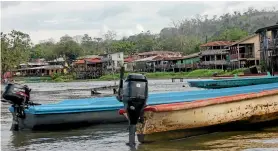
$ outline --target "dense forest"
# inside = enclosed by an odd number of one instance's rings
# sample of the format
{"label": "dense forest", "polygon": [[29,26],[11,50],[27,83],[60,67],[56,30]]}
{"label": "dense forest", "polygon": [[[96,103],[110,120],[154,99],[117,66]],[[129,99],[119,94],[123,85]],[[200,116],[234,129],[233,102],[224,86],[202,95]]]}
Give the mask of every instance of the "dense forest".
{"label": "dense forest", "polygon": [[59,42],[55,42],[50,39],[35,45],[31,44],[31,39],[29,35],[19,31],[14,30],[9,33],[1,33],[1,61],[2,73],[14,68],[21,62],[25,62],[29,60],[39,58],[52,59],[63,56],[67,62],[71,62],[79,56],[106,53],[117,52],[121,51],[128,55],[138,52],[142,52],[155,50],[168,51],[178,51],[187,54],[193,53],[199,51],[199,45],[208,41],[219,40],[226,40],[235,41],[255,32],[259,28],[275,24],[278,20],[278,11],[274,9],[272,10],[257,10],[250,7],[247,12],[242,13],[238,12],[224,14],[220,16],[214,16],[210,19],[206,16],[202,16],[198,15],[194,18],[184,19],[177,22],[172,22],[173,26],[164,28],[157,34],[150,31],[144,32],[117,40],[115,38],[118,34],[113,31],[109,31],[101,37],[92,37],[88,34],[84,34],[81,41],[67,35],[61,37]]}

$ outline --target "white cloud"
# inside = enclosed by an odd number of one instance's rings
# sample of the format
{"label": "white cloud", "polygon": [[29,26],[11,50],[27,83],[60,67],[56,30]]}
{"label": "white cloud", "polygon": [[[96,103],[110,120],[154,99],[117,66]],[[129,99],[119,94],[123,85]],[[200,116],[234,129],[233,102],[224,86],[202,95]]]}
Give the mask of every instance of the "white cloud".
{"label": "white cloud", "polygon": [[101,37],[107,30],[112,30],[116,31],[118,37],[127,36],[149,30],[153,33],[158,33],[163,28],[171,25],[171,20],[180,20],[186,17],[191,17],[197,14],[206,15],[210,17],[214,15],[221,15],[228,12],[232,13],[235,11],[244,11],[251,7],[259,9],[266,8],[270,8],[274,6],[278,6],[278,2],[275,1],[271,2],[231,2],[225,1],[183,2],[173,2],[169,1],[159,2],[141,2],[137,1],[127,2],[95,2],[85,1],[87,2],[71,1],[67,2],[65,1],[61,2],[1,2],[2,6],[1,7],[1,29],[4,33],[14,29],[29,33],[34,43],[36,43],[42,40],[53,38],[58,41],[60,37],[66,34],[71,36],[87,34],[93,37]]}
{"label": "white cloud", "polygon": [[144,29],[142,25],[138,24],[136,26],[137,31],[140,32],[144,31]]}

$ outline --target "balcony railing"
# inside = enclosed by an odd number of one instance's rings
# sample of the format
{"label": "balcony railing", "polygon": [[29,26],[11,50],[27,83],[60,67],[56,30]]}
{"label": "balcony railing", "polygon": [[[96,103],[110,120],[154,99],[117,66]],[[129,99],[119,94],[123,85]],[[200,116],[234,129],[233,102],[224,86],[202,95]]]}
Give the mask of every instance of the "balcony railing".
{"label": "balcony railing", "polygon": [[241,59],[254,58],[254,55],[251,53],[240,53],[238,54],[234,54],[230,55],[231,60],[236,59]]}
{"label": "balcony railing", "polygon": [[225,65],[229,63],[225,60],[217,60],[215,61],[203,61],[199,64],[204,65]]}
{"label": "balcony railing", "polygon": [[196,68],[197,67],[197,63],[192,63],[194,64],[177,64],[176,63],[175,68]]}

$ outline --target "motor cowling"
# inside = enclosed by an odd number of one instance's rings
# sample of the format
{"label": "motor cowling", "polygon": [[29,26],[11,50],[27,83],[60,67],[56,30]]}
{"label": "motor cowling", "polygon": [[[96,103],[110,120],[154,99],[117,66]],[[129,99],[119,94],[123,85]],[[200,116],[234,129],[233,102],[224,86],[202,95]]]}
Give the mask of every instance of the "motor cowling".
{"label": "motor cowling", "polygon": [[130,125],[136,125],[138,121],[142,114],[142,112],[146,104],[148,97],[148,81],[146,77],[144,75],[140,74],[129,74],[126,79],[123,85],[123,96],[122,100],[125,106],[127,113],[129,119]]}
{"label": "motor cowling", "polygon": [[23,85],[11,83],[9,83],[6,87],[2,95],[2,97],[6,100],[11,104],[16,105],[22,105],[30,100],[30,93],[31,89],[29,89],[27,85]]}

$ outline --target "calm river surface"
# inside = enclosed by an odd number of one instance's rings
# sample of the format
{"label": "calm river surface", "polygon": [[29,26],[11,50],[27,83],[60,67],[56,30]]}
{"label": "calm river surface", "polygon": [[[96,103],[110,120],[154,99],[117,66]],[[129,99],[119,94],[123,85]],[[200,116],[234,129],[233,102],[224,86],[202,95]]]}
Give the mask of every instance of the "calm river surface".
{"label": "calm river surface", "polygon": [[[9,104],[1,102],[1,151],[23,151],[27,150],[38,151],[63,151],[76,150],[83,151],[87,150],[92,151],[127,151],[132,149],[125,145],[128,139],[127,124],[115,124],[97,125],[75,129],[60,131],[25,131],[13,132],[9,130],[12,123],[12,117],[8,110]],[[136,150],[141,151],[157,151],[155,150],[164,151],[200,150],[233,150],[256,151],[262,150],[271,151],[278,151],[278,125],[277,127],[269,128],[262,131],[221,132],[178,140],[172,141],[148,144],[143,144],[137,143]],[[31,99],[39,103],[54,103],[65,99],[86,98],[90,98],[90,89],[96,87],[104,85],[113,85],[114,81],[93,81],[91,82],[81,82],[59,83],[28,83],[29,87],[32,88]],[[178,82],[172,83],[171,80],[149,80],[149,86],[150,92],[197,90],[196,88],[189,88],[185,81],[184,83]]]}

